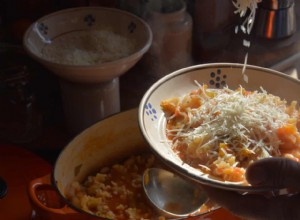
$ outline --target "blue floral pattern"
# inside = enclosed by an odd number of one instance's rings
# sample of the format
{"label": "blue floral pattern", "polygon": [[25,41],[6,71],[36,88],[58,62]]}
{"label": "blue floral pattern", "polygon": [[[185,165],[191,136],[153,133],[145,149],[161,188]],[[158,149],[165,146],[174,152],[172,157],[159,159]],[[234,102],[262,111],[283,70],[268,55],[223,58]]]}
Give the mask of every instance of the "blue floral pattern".
{"label": "blue floral pattern", "polygon": [[43,35],[47,35],[48,33],[48,26],[47,25],[43,23],[39,23],[38,25],[38,29]]}
{"label": "blue floral pattern", "polygon": [[227,75],[222,73],[221,69],[217,69],[217,71],[213,71],[210,73],[211,81],[210,79],[209,84],[212,86],[216,86],[214,87],[219,88],[223,87],[227,85],[226,82]]}
{"label": "blue floral pattern", "polygon": [[134,22],[130,22],[128,26],[128,29],[130,33],[133,33],[134,32],[136,28],[136,24]]}
{"label": "blue floral pattern", "polygon": [[151,103],[148,103],[144,106],[146,115],[151,118],[152,121],[154,121],[158,119],[157,114],[157,112]]}
{"label": "blue floral pattern", "polygon": [[84,22],[86,22],[88,26],[92,26],[95,22],[95,17],[91,14],[89,14],[84,17]]}

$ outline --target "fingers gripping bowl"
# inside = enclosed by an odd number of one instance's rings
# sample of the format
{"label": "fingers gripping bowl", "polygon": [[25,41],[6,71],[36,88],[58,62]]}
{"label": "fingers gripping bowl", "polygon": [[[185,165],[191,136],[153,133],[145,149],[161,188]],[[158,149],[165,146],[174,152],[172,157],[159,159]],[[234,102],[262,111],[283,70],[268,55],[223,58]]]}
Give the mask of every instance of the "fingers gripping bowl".
{"label": "fingers gripping bowl", "polygon": [[[145,94],[140,104],[139,111],[139,124],[144,137],[149,143],[154,152],[173,168],[180,173],[201,183],[225,189],[244,191],[261,191],[269,189],[252,187],[245,181],[222,178],[216,175],[214,166],[222,164],[214,162],[213,166],[208,165],[207,161],[203,162],[202,158],[194,161],[190,159],[198,156],[199,151],[192,151],[192,157],[181,156],[183,151],[190,148],[181,143],[188,138],[193,139],[193,145],[197,142],[195,137],[188,133],[184,133],[184,125],[193,131],[200,130],[197,135],[208,133],[212,130],[217,130],[221,127],[231,131],[236,127],[238,131],[250,131],[256,135],[256,150],[248,148],[246,153],[254,156],[246,161],[238,161],[234,149],[248,144],[240,142],[246,138],[234,139],[236,145],[229,141],[230,133],[214,133],[203,141],[203,136],[199,142],[201,146],[207,145],[202,150],[204,155],[214,154],[218,160],[223,154],[235,156],[231,158],[230,170],[242,170],[237,175],[244,175],[245,168],[252,162],[263,157],[288,155],[284,152],[280,152],[277,148],[278,154],[268,151],[269,148],[274,147],[272,142],[274,138],[270,136],[276,130],[269,129],[269,125],[259,124],[255,127],[248,127],[243,124],[232,123],[231,119],[221,121],[219,127],[211,128],[212,124],[225,114],[223,109],[210,115],[210,111],[220,108],[228,108],[232,118],[236,117],[241,121],[238,115],[232,115],[232,111],[237,114],[228,103],[233,96],[239,95],[245,99],[244,103],[240,100],[234,104],[240,112],[247,111],[253,104],[251,112],[255,112],[259,105],[265,106],[273,103],[273,110],[277,112],[276,117],[274,111],[264,111],[271,117],[267,120],[277,123],[277,113],[282,108],[280,114],[284,115],[286,121],[294,125],[295,135],[295,143],[293,147],[299,154],[299,133],[297,129],[297,122],[299,128],[299,112],[295,105],[299,100],[300,85],[299,81],[279,72],[255,66],[247,66],[245,74],[242,73],[243,64],[218,63],[193,66],[173,72],[157,81]],[[190,109],[196,109],[197,113],[185,114],[188,122],[196,114],[205,116],[190,124],[179,124],[186,119],[179,119],[178,113],[183,113],[174,110],[173,114],[168,108],[170,103],[182,109],[182,105],[188,103]],[[276,133],[276,144],[280,145],[282,141],[277,137],[283,124],[279,124]],[[258,136],[255,130],[266,130],[267,138]],[[218,104],[209,109],[203,100],[208,100]],[[193,96],[200,97],[200,104],[193,107]],[[228,96],[229,100],[223,101],[223,107],[217,98],[223,97]],[[261,96],[258,102],[250,102],[252,97],[257,96]],[[268,152],[262,156],[255,157],[258,152]],[[181,98],[189,94],[193,94],[188,96],[188,100]],[[268,139],[269,146],[263,145],[266,141]],[[201,114],[199,114],[201,107],[205,107]],[[198,129],[204,124],[210,126]],[[285,114],[292,109],[293,113]],[[204,121],[205,117],[211,121]],[[254,124],[255,120],[251,120],[251,124]],[[214,144],[213,148],[207,147]],[[194,162],[198,163],[196,167]],[[258,119],[262,116],[258,115]]]}

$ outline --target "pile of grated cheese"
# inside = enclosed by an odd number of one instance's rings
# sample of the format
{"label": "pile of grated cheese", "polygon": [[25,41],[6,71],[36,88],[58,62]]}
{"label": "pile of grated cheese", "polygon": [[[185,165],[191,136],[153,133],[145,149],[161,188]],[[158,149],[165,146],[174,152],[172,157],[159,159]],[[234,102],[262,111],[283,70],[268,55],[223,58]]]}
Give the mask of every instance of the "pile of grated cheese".
{"label": "pile of grated cheese", "polygon": [[[173,150],[178,153],[183,161],[191,165],[199,168],[206,173],[213,173],[220,167],[224,166],[229,167],[239,167],[239,169],[245,169],[251,162],[264,158],[278,156],[282,156],[280,149],[281,141],[276,130],[283,127],[289,123],[292,117],[299,117],[287,111],[288,107],[286,101],[277,96],[267,93],[262,87],[260,91],[247,92],[241,87],[235,91],[228,88],[218,89],[208,89],[196,82],[202,92],[199,96],[201,105],[196,108],[189,107],[179,114],[187,115],[183,121],[176,119],[178,112],[171,115],[167,116],[167,122],[170,126],[167,127],[167,135],[172,141]],[[180,105],[187,96],[181,96],[177,104],[177,108],[180,112]],[[227,149],[220,147],[226,145]]]}
{"label": "pile of grated cheese", "polygon": [[62,64],[77,65],[92,65],[99,64],[116,60],[130,55],[134,53],[135,49],[135,44],[133,40],[120,35],[109,30],[99,30],[96,29],[92,30],[88,30],[71,32],[63,35],[55,39],[49,44],[45,45],[42,51],[42,56],[46,59],[53,62]]}
{"label": "pile of grated cheese", "polygon": [[[202,100],[203,104],[198,109],[191,109],[188,113],[189,122],[177,133],[177,137],[184,137],[187,143],[192,142],[197,138],[201,138],[208,141],[198,147],[204,148],[208,145],[212,147],[211,151],[215,151],[214,147],[217,148],[220,142],[230,144],[235,152],[246,148],[255,154],[257,148],[263,149],[263,157],[276,156],[280,156],[279,147],[280,141],[277,135],[277,129],[285,125],[290,117],[286,112],[286,102],[276,96],[268,94],[263,89],[261,93],[256,91],[248,95],[244,95],[241,90],[235,91],[226,88],[222,89],[214,90],[215,96],[212,98],[205,98]],[[190,127],[197,122],[201,122],[200,126],[193,128]]]}

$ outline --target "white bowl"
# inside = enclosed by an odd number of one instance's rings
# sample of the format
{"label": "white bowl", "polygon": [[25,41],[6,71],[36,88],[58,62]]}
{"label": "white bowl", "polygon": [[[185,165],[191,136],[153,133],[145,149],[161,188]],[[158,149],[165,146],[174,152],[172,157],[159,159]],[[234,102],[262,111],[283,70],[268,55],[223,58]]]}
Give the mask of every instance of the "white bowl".
{"label": "white bowl", "polygon": [[[61,10],[45,16],[39,19],[28,28],[24,36],[23,42],[25,49],[29,55],[42,64],[54,73],[63,78],[73,82],[92,83],[107,81],[117,77],[124,73],[137,63],[149,48],[152,42],[152,33],[148,24],[138,17],[125,11],[111,8],[95,7],[79,7],[69,9]],[[51,61],[43,56],[42,52],[45,47],[61,37],[74,32],[81,32],[95,30],[105,30],[111,31],[132,41],[135,45],[135,49],[130,55],[113,61],[90,65],[77,65],[63,64]]]}
{"label": "white bowl", "polygon": [[247,191],[256,191],[267,190],[260,188],[256,188],[238,183],[230,182],[226,182],[210,178],[202,172],[192,167],[185,163],[174,153],[168,140],[167,139],[165,130],[166,122],[164,114],[160,107],[160,102],[165,99],[184,95],[197,88],[194,80],[196,80],[201,84],[206,84],[211,88],[221,88],[227,84],[229,88],[236,89],[241,85],[248,90],[259,90],[261,86],[269,93],[279,96],[288,101],[296,100],[300,104],[300,81],[279,72],[264,68],[248,65],[245,73],[250,80],[246,83],[242,74],[243,64],[217,63],[215,64],[208,64],[193,66],[176,71],[162,78],[150,87],[143,97],[139,107],[139,125],[143,135],[150,145],[154,152],[164,160],[170,166],[180,173],[201,183],[225,189]]}

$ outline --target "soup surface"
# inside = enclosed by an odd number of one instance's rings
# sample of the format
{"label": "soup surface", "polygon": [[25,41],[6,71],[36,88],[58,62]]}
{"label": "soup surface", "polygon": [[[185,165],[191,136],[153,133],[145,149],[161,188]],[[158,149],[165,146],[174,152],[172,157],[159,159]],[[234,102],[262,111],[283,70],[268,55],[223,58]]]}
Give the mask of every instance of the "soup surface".
{"label": "soup surface", "polygon": [[157,166],[161,166],[152,154],[147,154],[136,155],[128,158],[124,161],[102,168],[94,175],[89,176],[83,183],[73,182],[67,194],[67,198],[76,206],[83,210],[98,216],[121,220],[130,219],[164,219],[156,216],[147,201],[142,186],[142,175],[144,170],[149,167]]}
{"label": "soup surface", "polygon": [[[66,196],[70,202],[79,208],[89,213],[102,217],[110,219],[119,220],[165,220],[166,218],[155,213],[157,213],[149,203],[142,186],[143,173],[146,168],[157,167],[168,169],[151,153],[141,153],[143,154],[134,155],[118,163],[101,168],[95,175],[88,176],[84,182],[73,182],[67,190]],[[205,204],[200,207],[197,213],[202,214],[206,213],[216,208],[216,207],[209,199]]]}

